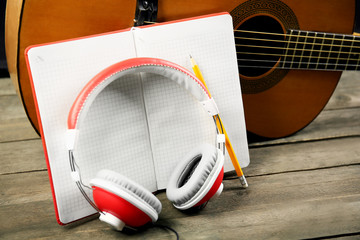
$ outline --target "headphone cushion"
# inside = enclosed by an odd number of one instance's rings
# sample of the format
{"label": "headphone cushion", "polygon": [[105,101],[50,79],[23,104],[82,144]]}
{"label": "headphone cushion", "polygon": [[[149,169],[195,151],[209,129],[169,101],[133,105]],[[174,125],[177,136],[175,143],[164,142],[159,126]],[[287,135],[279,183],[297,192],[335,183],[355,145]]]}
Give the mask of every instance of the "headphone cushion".
{"label": "headphone cushion", "polygon": [[[137,199],[141,202],[147,204],[155,210],[157,214],[160,214],[162,207],[161,202],[148,190],[139,184],[124,176],[116,172],[107,169],[103,169],[97,173],[96,178],[90,182],[90,185],[96,185],[99,187],[106,189],[108,184],[127,192]],[[105,183],[103,184],[104,181],[100,180],[105,180]],[[98,178],[100,181],[97,181]]]}
{"label": "headphone cushion", "polygon": [[167,187],[166,194],[169,200],[173,202],[174,205],[180,205],[184,204],[194,197],[195,195],[200,189],[202,187],[216,164],[218,151],[215,147],[209,144],[203,144],[193,150],[177,165],[172,174],[169,180]]}

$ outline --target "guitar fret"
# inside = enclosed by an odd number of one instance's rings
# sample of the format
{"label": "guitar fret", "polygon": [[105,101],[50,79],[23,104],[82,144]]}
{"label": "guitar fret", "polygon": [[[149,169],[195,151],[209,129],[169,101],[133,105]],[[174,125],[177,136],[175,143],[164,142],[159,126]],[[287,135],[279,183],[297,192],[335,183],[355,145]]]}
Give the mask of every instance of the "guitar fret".
{"label": "guitar fret", "polygon": [[307,66],[307,69],[311,68],[310,67],[311,60],[314,48],[314,46],[317,44],[315,44],[317,37],[317,32],[315,32],[315,38],[313,39],[313,43],[311,49],[309,58]]}
{"label": "guitar fret", "polygon": [[[360,64],[360,41],[355,41],[354,46],[358,47],[356,49],[357,51],[352,54],[350,54],[352,59],[358,59],[356,60],[349,61],[357,66],[352,70],[359,70]],[[360,37],[357,36],[353,36],[356,38],[360,40]]]}
{"label": "guitar fret", "polygon": [[283,52],[283,61],[282,68],[287,68],[289,67],[285,66],[285,63],[289,62],[287,61],[287,57],[290,43],[291,41],[293,30],[291,30],[289,35],[288,33],[286,37],[288,38],[286,47],[283,49],[286,49],[284,54]]}
{"label": "guitar fret", "polygon": [[[352,66],[352,62],[353,58],[356,58],[356,53],[352,50],[357,50],[353,48],[354,46],[354,39],[356,39],[352,36],[344,35],[343,39],[343,43],[339,55],[338,54],[339,58],[337,64],[337,70],[355,70],[355,66]],[[353,40],[351,41],[346,41],[348,40]]]}
{"label": "guitar fret", "polygon": [[305,38],[304,37],[304,42],[300,57],[299,61],[299,65],[298,68],[302,68],[301,66],[305,50],[305,49],[307,45],[307,38],[309,33],[310,32],[306,31]]}
{"label": "guitar fret", "polygon": [[314,48],[317,37],[316,38],[317,33],[307,31],[306,34],[306,38],[305,45],[303,49],[300,68],[305,69],[310,69],[310,63],[312,67],[313,65],[313,58],[315,58],[314,53]]}
{"label": "guitar fret", "polygon": [[324,33],[318,33],[323,35],[319,37],[323,38],[321,40],[321,42],[319,52],[318,58],[316,64],[317,65],[313,68],[318,69],[319,69],[319,62],[321,54],[322,53],[325,39],[325,35],[327,34]]}
{"label": "guitar fret", "polygon": [[299,31],[298,34],[297,34],[295,43],[294,47],[291,48],[296,50],[292,50],[292,56],[291,61],[290,68],[294,68],[293,65],[295,61],[296,51],[298,45],[300,41],[299,42],[299,38],[301,35]]}
{"label": "guitar fret", "polygon": [[[348,54],[348,57],[346,63],[346,70],[350,70],[348,68],[350,64],[352,61],[350,61],[351,57],[352,54]],[[353,40],[350,47],[349,51],[350,53],[352,52],[356,37],[357,36],[352,36]],[[357,70],[357,68],[353,69],[356,70]],[[359,65],[358,62],[357,65]]]}
{"label": "guitar fret", "polygon": [[360,44],[360,38],[355,36],[349,35],[328,33],[296,30],[291,30],[289,34],[287,34],[286,41],[286,47],[284,50],[282,68],[295,69],[307,69],[330,70],[336,70],[340,71],[345,70],[359,70]]}
{"label": "guitar fret", "polygon": [[325,67],[325,69],[328,69],[330,58],[334,43],[335,38],[335,34],[332,34],[332,38],[329,51],[327,55],[327,59]]}
{"label": "guitar fret", "polygon": [[[337,69],[338,67],[338,65],[342,49],[343,46],[344,45],[341,45],[339,50],[338,53],[335,65],[335,70],[339,70]],[[344,43],[345,34],[344,36],[343,34],[342,39],[342,44]]]}
{"label": "guitar fret", "polygon": [[[329,61],[331,56],[332,46],[333,48],[333,43],[335,36],[334,34],[328,34],[324,33],[324,44],[322,50],[322,51],[320,54],[319,64],[319,68],[322,70],[326,70],[329,66]],[[331,38],[328,36],[332,36]]]}

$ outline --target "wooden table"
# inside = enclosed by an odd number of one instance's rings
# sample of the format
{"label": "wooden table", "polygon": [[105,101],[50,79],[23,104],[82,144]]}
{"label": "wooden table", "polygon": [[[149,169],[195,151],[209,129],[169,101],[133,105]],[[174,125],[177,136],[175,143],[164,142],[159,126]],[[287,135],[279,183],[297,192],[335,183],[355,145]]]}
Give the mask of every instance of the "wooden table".
{"label": "wooden table", "polygon": [[[157,194],[164,206],[159,223],[173,227],[178,231],[181,239],[282,239],[327,238],[340,237],[346,239],[360,239],[360,73],[345,72],[333,96],[324,110],[313,123],[295,135],[277,140],[250,144],[251,165],[244,169],[249,185],[249,189],[241,189],[238,180],[224,180],[225,190],[219,198],[208,204],[205,209],[197,213],[185,213],[175,210],[167,200],[164,192]],[[159,239],[175,239],[175,234],[160,228],[152,228],[136,233],[129,231],[121,233],[112,230],[95,218],[83,220],[79,223],[61,227],[56,222],[52,198],[41,141],[30,125],[9,78],[1,78],[0,83],[0,155],[1,160],[0,181],[0,239]]]}

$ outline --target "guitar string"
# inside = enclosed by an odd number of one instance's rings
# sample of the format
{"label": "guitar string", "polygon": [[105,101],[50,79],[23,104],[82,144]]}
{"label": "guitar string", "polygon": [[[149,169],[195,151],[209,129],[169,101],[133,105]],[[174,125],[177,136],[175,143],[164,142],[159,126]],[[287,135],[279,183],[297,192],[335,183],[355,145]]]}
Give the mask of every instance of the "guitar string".
{"label": "guitar string", "polygon": [[[259,48],[277,49],[280,50],[288,49],[293,50],[300,51],[299,49],[294,47],[295,48],[277,47],[269,46],[259,45],[241,44],[234,44],[237,46]],[[360,54],[360,52],[358,53],[354,53],[350,51],[349,52],[341,51],[337,51],[314,49],[313,50],[309,49],[302,49],[302,51],[316,51],[321,52],[336,53],[340,53],[347,54],[345,53],[352,54]],[[345,46],[350,48],[352,47],[350,46]],[[324,45],[319,44],[319,45],[324,46]],[[314,43],[313,45],[315,45]]]}
{"label": "guitar string", "polygon": [[[288,53],[283,54],[258,52],[244,52],[238,51],[237,54],[257,55],[261,56],[264,55],[269,56],[288,57],[295,58],[293,57],[298,57],[303,58],[301,57],[315,59],[325,59],[346,60],[347,62],[350,61],[360,61],[360,58],[351,58],[350,56],[353,54],[349,53],[349,57],[346,58],[342,57],[340,57],[340,54],[346,54],[342,52],[331,52],[327,55],[329,56],[320,56],[320,54],[317,56],[313,56],[312,54],[308,55],[298,54],[286,54]],[[330,53],[338,53],[338,56],[336,57],[331,57]],[[304,51],[304,49],[300,49],[302,50],[294,50],[297,51],[303,51],[302,54]],[[312,50],[307,50],[310,51]]]}
{"label": "guitar string", "polygon": [[[360,54],[360,53],[347,52],[343,51],[344,52],[338,51],[331,51],[333,50],[328,51],[326,50],[322,51],[323,46],[326,45],[330,45],[328,44],[319,44],[321,45],[321,49],[319,50],[315,49],[315,50],[313,48],[315,44],[316,43],[305,43],[308,44],[312,44],[312,49],[305,49],[305,44],[303,45],[303,49],[297,49],[296,47],[298,42],[300,41],[296,41],[290,42],[290,38],[286,41],[280,41],[283,42],[288,42],[287,47],[291,43],[295,43],[295,47],[294,48],[284,47],[277,47],[258,45],[240,44],[236,44],[236,46],[254,47],[261,48],[267,48],[283,50],[286,49],[286,53],[284,54],[259,53],[243,52],[236,52],[239,54],[263,55],[271,55],[276,56],[291,57],[293,58],[297,56],[296,51],[300,51],[301,51],[300,59],[301,57],[302,59],[304,52],[305,51],[309,51],[313,52],[314,51],[318,52],[320,53],[325,52],[329,53],[327,57],[320,56],[304,56],[307,58],[315,58],[319,60],[320,58],[342,60],[347,60],[347,62],[351,60],[358,61],[360,60],[358,58],[350,58],[350,56],[356,54]],[[349,54],[349,58],[339,58],[339,57],[341,53],[344,54]],[[330,54],[334,54],[335,53],[339,54],[337,58],[330,57]],[[295,51],[294,53],[292,55],[287,53],[289,49]],[[245,39],[256,40],[265,40],[263,39],[253,38],[247,38]],[[268,41],[276,41],[278,40],[273,40],[265,39],[267,42]],[[330,44],[331,48],[332,49],[334,45],[332,40],[332,44]],[[353,43],[349,47],[353,48]],[[234,38],[238,38],[240,37],[236,37]],[[299,37],[298,35],[297,38]]]}
{"label": "guitar string", "polygon": [[[315,36],[308,36],[308,32],[306,32],[306,36],[301,36],[299,30],[297,35],[293,35],[293,29],[290,34],[279,34],[275,33],[261,32],[242,30],[234,30],[234,32],[243,32],[261,34],[289,36],[288,40],[261,39],[259,38],[235,37],[235,39],[242,39],[262,41],[278,42],[287,43],[288,47],[291,43],[295,43],[295,48],[283,47],[271,47],[260,45],[253,45],[235,44],[238,46],[252,47],[263,48],[268,48],[282,50],[286,49],[286,53],[277,55],[278,54],[262,53],[238,52],[236,53],[240,54],[263,55],[268,55],[287,57],[292,57],[293,60],[295,56],[296,57],[300,57],[300,61],[304,57],[303,55],[305,51],[311,51],[310,55],[312,55],[312,52],[320,52],[319,56],[310,56],[305,56],[305,58],[313,58],[317,59],[317,63],[318,65],[321,58],[329,60],[332,59],[336,59],[336,63],[340,60],[346,60],[347,62],[352,61],[358,61],[359,63],[359,58],[352,58],[350,57],[360,53],[356,53],[352,52],[352,48],[360,48],[359,46],[353,46],[354,42],[356,42],[354,35],[352,40],[344,39],[346,35],[337,35],[342,36],[341,40],[335,38],[336,34],[333,34],[333,38],[316,37],[317,32],[314,32]],[[341,41],[351,41],[351,45],[346,47],[350,47],[349,52],[345,51],[341,51],[343,45],[334,44],[334,40]],[[324,46],[330,46],[330,50],[335,46],[340,47],[340,51],[326,50],[322,50]],[[350,56],[347,58],[339,58],[340,54],[347,54]],[[298,43],[303,44],[303,49],[297,49],[296,47]],[[312,49],[305,49],[305,44],[312,45]],[[332,40],[330,44],[323,43],[325,39]],[[320,54],[324,52],[328,53],[328,57],[320,56]],[[294,50],[294,55],[287,54],[288,50]],[[322,39],[322,43],[315,43],[316,39]],[[315,40],[312,42],[306,42],[309,37]],[[298,41],[299,37],[304,38],[305,42],[303,42]],[[320,50],[314,49],[315,45],[321,46]],[[339,55],[335,58],[336,57],[330,57],[330,54],[337,54]],[[301,55],[296,56],[296,51],[301,51]],[[296,41],[291,40],[293,36],[296,37]],[[309,65],[311,61],[308,61],[308,65]],[[293,63],[291,63],[291,68]]]}
{"label": "guitar string", "polygon": [[[351,45],[350,49],[348,50],[351,52],[353,47],[354,41]],[[347,65],[349,62],[349,60],[347,60]]]}
{"label": "guitar string", "polygon": [[[242,32],[260,34],[272,35],[285,36],[293,36],[286,33],[278,33],[262,32],[246,30],[232,30],[235,32]],[[333,40],[333,38],[323,37],[308,36],[307,38],[325,39],[332,40]],[[327,34],[331,34],[334,36],[342,36],[345,34],[328,33],[322,32],[318,32],[320,33]],[[354,40],[347,39],[342,40],[344,41],[347,41],[356,42],[360,40],[360,38],[356,39],[352,39]],[[144,21],[144,23],[150,24],[154,24],[158,22],[156,22]],[[300,33],[303,32],[310,32],[312,31],[308,31],[298,30],[296,31]],[[358,36],[350,35],[346,35],[350,37],[356,38]],[[304,37],[302,36],[300,35],[300,37]],[[316,33],[314,32],[312,32],[312,33]],[[360,47],[360,46],[358,47],[359,49]],[[236,36],[235,38],[237,38]]]}
{"label": "guitar string", "polygon": [[245,52],[235,52],[238,54],[254,55],[265,56],[270,56],[287,57],[291,57],[310,58],[319,59],[317,58],[323,59],[348,60],[355,61],[359,61],[360,59],[358,58],[355,59],[351,58],[345,58],[333,57],[327,56],[329,57],[317,56],[307,56],[292,54],[281,54],[267,53],[263,53]]}
{"label": "guitar string", "polygon": [[[293,58],[297,56],[296,51],[301,51],[301,53],[300,57],[302,58],[305,51],[324,53],[329,53],[327,57],[320,56],[304,56],[307,58],[317,58],[319,62],[320,57],[321,58],[330,59],[343,60],[347,60],[347,62],[351,60],[354,61],[359,61],[359,58],[350,58],[351,55],[355,55],[360,54],[360,53],[357,53],[351,52],[352,48],[354,48],[353,43],[349,46],[345,46],[350,48],[349,52],[345,51],[322,50],[324,45],[325,46],[327,45],[333,48],[333,46],[338,46],[342,47],[342,45],[338,45],[330,44],[317,44],[321,46],[320,50],[314,48],[315,43],[302,43],[304,44],[303,48],[301,49],[296,48],[297,44],[297,43],[301,43],[303,42],[295,41],[289,42],[290,38],[288,41],[280,41],[283,42],[287,42],[289,47],[290,43],[295,43],[295,47],[294,48],[284,47],[280,47],[266,46],[260,45],[240,44],[236,44],[236,46],[250,47],[257,48],[266,48],[270,49],[287,50],[285,54],[279,54],[279,56],[289,57]],[[278,54],[263,53],[241,52],[236,52],[239,54],[243,54],[266,55],[271,55],[278,56]],[[277,41],[275,40],[266,39],[250,38],[244,38],[243,39],[258,40],[273,41]],[[349,58],[339,58],[340,54],[349,54]],[[312,44],[312,48],[310,49],[305,49],[305,44]],[[288,50],[295,50],[294,54],[293,55],[287,54]],[[338,58],[331,57],[330,58],[330,54],[338,54]],[[236,37],[234,38],[238,38],[240,37]],[[312,53],[309,54],[312,55]]]}
{"label": "guitar string", "polygon": [[[333,40],[334,37],[337,36],[341,37],[345,35],[346,36],[353,37],[354,39],[345,39],[344,39],[340,41],[345,41],[356,42],[360,40],[360,38],[354,35],[343,34],[329,33],[322,32],[318,32],[316,33],[330,34],[334,36],[332,37],[325,37],[307,36],[306,38],[322,39],[326,40]],[[296,36],[304,37],[306,36],[297,35],[293,35],[286,33],[277,33],[263,32],[244,30],[234,30],[234,32],[242,32],[259,34],[270,35],[285,36],[283,37],[289,36],[293,36],[298,37]],[[315,33],[317,32],[299,30],[295,30],[296,32],[301,33],[307,33],[305,32],[311,33]],[[358,38],[359,39],[356,39],[354,38]],[[336,38],[335,40],[337,40]]]}
{"label": "guitar string", "polygon": [[[289,64],[293,63],[298,64],[298,66],[304,65],[305,64],[309,64],[309,62],[304,62],[294,61],[296,62],[290,61],[275,60],[259,59],[248,59],[242,58],[244,59],[237,59],[238,61],[257,62],[262,62],[273,63],[275,64],[279,62],[280,63],[289,63]],[[316,64],[316,66],[321,65],[325,65],[323,66],[330,65],[334,65],[348,67],[346,66],[353,67],[359,67],[359,65],[355,64],[344,64],[326,63],[318,63],[310,62],[310,64]],[[269,68],[273,68],[273,66],[268,66],[250,65],[240,65],[238,66],[248,67],[246,66],[252,67]],[[284,68],[282,67],[276,67],[279,68]],[[290,67],[289,68],[290,70]]]}
{"label": "guitar string", "polygon": [[[329,70],[327,69],[336,70],[359,70],[360,65],[358,64],[353,64],[345,63],[347,64],[339,63],[329,63],[328,61],[325,63],[309,61],[305,61],[301,62],[297,61],[272,60],[262,59],[237,59],[238,62],[244,62],[244,61],[248,62],[252,62],[267,63],[273,63],[274,65],[279,62],[279,65],[277,66],[254,65],[250,65],[238,63],[238,67],[243,67],[264,68],[270,68],[293,69],[310,69]],[[290,66],[286,66],[286,64],[290,64]],[[324,68],[319,67],[324,65]],[[306,67],[303,66],[306,65]]]}
{"label": "guitar string", "polygon": [[[324,45],[322,44],[320,48],[320,53],[321,55],[321,51],[323,50]],[[317,60],[317,67],[319,65],[320,59],[319,57]],[[324,40],[322,40],[322,43],[324,43]],[[353,43],[352,44],[353,46]],[[330,56],[330,53],[329,54]]]}
{"label": "guitar string", "polygon": [[[338,64],[338,62],[340,58],[339,58],[342,47],[342,45],[339,50],[338,59],[337,57],[336,64]],[[343,40],[345,36],[346,35],[343,35]]]}
{"label": "guitar string", "polygon": [[[236,39],[243,39],[247,40],[264,41],[274,42],[289,43],[296,43],[294,44],[300,43],[306,45],[304,44],[319,45],[327,46],[344,47],[350,47],[355,42],[359,42],[360,44],[360,39],[357,41],[353,41],[351,45],[347,46],[335,44],[323,43],[310,42],[292,41],[289,39],[290,40],[285,40],[267,39],[257,38],[239,37],[233,37]],[[353,48],[360,48],[360,46],[353,46]],[[303,36],[296,36],[299,37],[305,37]],[[333,40],[337,40],[339,41],[341,40],[335,39]],[[359,54],[358,52],[357,54]]]}
{"label": "guitar string", "polygon": [[[238,65],[238,68],[244,67],[245,68],[254,68],[269,69],[276,68],[286,70],[292,70],[296,69],[303,70],[307,69],[310,70],[318,70],[329,71],[329,69],[324,68],[312,67],[308,68],[296,67],[279,66],[277,67],[263,66],[251,65]],[[356,71],[357,69],[349,69],[345,67],[346,68],[336,68],[330,70],[332,71]],[[241,69],[240,72],[241,74]]]}
{"label": "guitar string", "polygon": [[[295,67],[280,66],[276,67],[265,66],[249,65],[238,65],[239,68],[243,67],[246,68],[256,68],[269,69],[276,68],[286,70],[292,70],[297,69],[301,70],[305,69],[314,70],[329,71],[329,69],[324,68],[312,67],[309,68]],[[349,70],[355,71],[359,69],[349,69],[345,67],[346,68],[335,68],[330,70],[334,71],[345,71]],[[241,71],[240,72],[241,74]]]}
{"label": "guitar string", "polygon": [[[255,38],[235,37],[235,38],[266,41],[279,42],[288,42],[289,44],[292,36],[299,38],[299,37],[308,38],[313,38],[315,42],[311,43],[295,42],[290,42],[293,43],[298,43],[307,44],[316,44],[315,40],[318,39],[324,40],[320,45],[323,46],[323,45],[337,46],[341,47],[343,45],[334,45],[333,41],[336,40],[340,41],[339,39],[335,39],[335,36],[346,36],[342,34],[329,33],[333,35],[333,38],[325,37],[309,36],[293,35],[285,33],[277,33],[263,32],[244,30],[234,30],[234,32],[242,32],[259,34],[270,35],[285,36],[283,37],[289,36],[289,40],[283,40],[261,39]],[[339,53],[339,51],[324,51],[329,52],[329,56],[327,57],[316,56],[312,57],[313,56],[304,56],[307,58],[316,58],[319,62],[319,58],[332,59],[352,61],[359,61],[359,59],[345,58],[335,58],[329,57],[331,53]],[[270,55],[282,57],[285,57],[289,56],[294,57],[297,55],[291,55],[262,53],[239,52],[236,53],[242,54],[265,55]],[[347,39],[342,39],[341,41],[348,41],[352,42],[351,48],[360,48],[360,46],[353,46],[353,43],[359,41],[359,39],[354,39],[357,37],[353,35],[347,35],[354,38],[353,40]],[[332,44],[323,44],[325,39],[332,40],[332,43]],[[360,54],[360,53],[343,52],[343,54]],[[157,22],[144,21],[144,23],[150,23],[152,24]],[[278,48],[276,49],[296,49],[294,48]],[[298,31],[298,33],[304,32],[309,33],[309,31],[302,31]],[[260,47],[255,45],[249,45],[247,46]],[[310,51],[307,49],[303,49],[303,51]],[[318,62],[316,64],[324,64]],[[315,50],[320,52],[322,50]],[[333,63],[329,65],[334,65]],[[339,65],[344,65],[343,63]],[[357,64],[353,66],[358,66]],[[325,34],[327,33],[322,33]],[[264,46],[259,46],[262,47]]]}
{"label": "guitar string", "polygon": [[[302,57],[303,59],[304,51],[301,52],[300,60],[298,61],[301,61]],[[291,68],[293,64],[293,62],[294,56],[292,56],[292,62],[290,66]],[[304,43],[302,51],[303,50],[304,50],[306,45]],[[306,32],[306,36],[308,36],[308,32]],[[297,39],[299,38],[298,36]]]}

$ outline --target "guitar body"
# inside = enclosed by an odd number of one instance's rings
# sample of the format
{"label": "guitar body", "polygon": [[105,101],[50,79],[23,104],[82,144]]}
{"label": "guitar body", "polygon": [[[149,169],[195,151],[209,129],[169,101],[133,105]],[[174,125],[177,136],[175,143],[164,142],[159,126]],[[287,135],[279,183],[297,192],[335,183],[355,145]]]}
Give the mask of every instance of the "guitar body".
{"label": "guitar body", "polygon": [[[69,0],[58,1],[52,0],[13,0],[8,2],[6,21],[6,48],[10,75],[21,98],[28,116],[35,129],[39,130],[30,83],[25,62],[24,51],[30,45],[61,40],[112,31],[133,26],[133,22],[136,5],[136,1],[119,1],[111,0],[93,1],[79,0],[75,1]],[[259,136],[269,138],[277,138],[291,135],[308,125],[322,110],[331,96],[341,76],[341,72],[329,71],[297,70],[293,69],[287,70],[275,69],[275,64],[273,68],[250,75],[240,73],[247,130]],[[212,0],[205,1],[199,0],[185,0],[181,1],[159,0],[158,13],[158,22],[167,21],[224,11],[230,12],[234,20],[234,28],[239,29],[250,19],[258,17],[272,18],[283,34],[291,28],[303,30],[347,34],[352,34],[355,14],[355,0],[246,0],[226,0],[222,1]]]}

